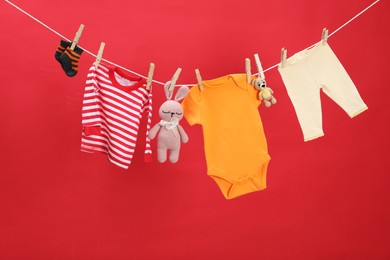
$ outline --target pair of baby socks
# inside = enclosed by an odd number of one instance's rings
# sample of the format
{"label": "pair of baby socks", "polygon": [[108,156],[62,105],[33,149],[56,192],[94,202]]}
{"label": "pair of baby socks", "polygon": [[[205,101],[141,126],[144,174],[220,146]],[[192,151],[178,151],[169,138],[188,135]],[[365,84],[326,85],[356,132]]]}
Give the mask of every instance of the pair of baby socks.
{"label": "pair of baby socks", "polygon": [[67,76],[72,77],[76,75],[78,70],[78,61],[83,51],[83,50],[76,45],[76,46],[73,51],[71,48],[72,43],[67,41],[61,40],[60,44],[57,48],[57,49],[55,53],[55,59],[60,62],[61,65]]}

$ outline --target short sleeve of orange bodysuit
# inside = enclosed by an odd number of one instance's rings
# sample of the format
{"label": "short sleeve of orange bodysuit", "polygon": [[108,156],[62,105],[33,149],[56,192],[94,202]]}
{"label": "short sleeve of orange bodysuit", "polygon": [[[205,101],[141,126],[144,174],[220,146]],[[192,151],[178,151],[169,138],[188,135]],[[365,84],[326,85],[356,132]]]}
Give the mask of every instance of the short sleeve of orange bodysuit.
{"label": "short sleeve of orange bodysuit", "polygon": [[187,97],[181,102],[184,112],[185,110],[185,115],[184,115],[189,124],[192,125],[197,124],[201,124],[201,114],[200,95],[200,91],[198,85],[194,85],[196,86],[193,86]]}

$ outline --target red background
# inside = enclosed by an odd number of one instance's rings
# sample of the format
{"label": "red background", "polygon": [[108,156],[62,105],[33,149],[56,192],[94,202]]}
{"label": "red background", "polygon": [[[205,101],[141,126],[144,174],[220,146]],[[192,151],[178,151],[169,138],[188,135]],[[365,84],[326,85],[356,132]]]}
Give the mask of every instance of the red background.
{"label": "red background", "polygon": [[[190,142],[182,146],[180,162],[176,164],[143,163],[144,131],[140,136],[139,148],[129,171],[109,163],[101,154],[80,153],[82,95],[87,72],[95,58],[84,52],[80,60],[80,69],[75,78],[67,78],[53,55],[60,41],[59,37],[3,1],[0,5],[1,84],[0,225],[0,259],[390,259],[389,158],[389,85],[385,74],[389,56],[389,2],[382,1],[329,39],[329,43],[354,81],[369,110],[353,119],[326,96],[322,95],[323,118],[325,137],[304,144],[296,115],[277,70],[266,72],[268,83],[274,90],[279,103],[270,109],[260,106],[271,157],[267,189],[227,201],[223,197],[213,180],[207,176],[201,126],[190,127],[184,119],[181,123],[189,135]],[[211,79],[231,73],[244,72],[244,59],[258,52],[265,68],[278,63],[281,47],[287,47],[289,56],[319,41],[323,27],[329,28],[330,33],[370,4],[371,0],[347,1],[274,0],[270,1],[243,0],[239,1],[126,0],[108,1],[44,0],[24,1],[14,0],[15,3],[72,40],[81,22],[86,25],[79,44],[96,54],[101,41],[107,42],[103,57],[146,76],[150,61],[156,63],[155,80],[168,81],[179,66],[184,69],[177,84],[195,83],[194,69],[199,68],[204,79]],[[154,107],[156,112],[164,97],[162,86],[154,84]],[[155,112],[152,123],[159,120]]]}

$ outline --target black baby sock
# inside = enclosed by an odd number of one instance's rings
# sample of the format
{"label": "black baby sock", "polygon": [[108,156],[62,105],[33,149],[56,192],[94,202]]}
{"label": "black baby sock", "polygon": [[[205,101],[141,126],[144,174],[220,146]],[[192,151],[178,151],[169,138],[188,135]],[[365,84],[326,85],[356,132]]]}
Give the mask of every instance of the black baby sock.
{"label": "black baby sock", "polygon": [[77,46],[76,46],[74,50],[71,50],[69,45],[61,55],[60,58],[61,65],[67,76],[72,77],[76,75],[78,70],[78,61],[83,51],[82,49]]}
{"label": "black baby sock", "polygon": [[61,54],[65,51],[66,48],[70,46],[71,43],[67,41],[61,40],[60,44],[57,48],[56,52],[55,53],[55,59],[59,62],[61,63],[60,58]]}

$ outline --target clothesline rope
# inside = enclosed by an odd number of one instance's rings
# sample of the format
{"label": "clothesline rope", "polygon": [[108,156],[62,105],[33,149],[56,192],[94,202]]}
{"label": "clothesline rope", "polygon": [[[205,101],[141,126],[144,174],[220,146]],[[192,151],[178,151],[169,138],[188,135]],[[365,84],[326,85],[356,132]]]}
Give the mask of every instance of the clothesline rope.
{"label": "clothesline rope", "polygon": [[[337,32],[350,23],[365,12],[380,1],[381,0],[377,0],[371,4],[363,10],[357,14],[349,20],[335,30],[331,33],[328,36],[328,38],[335,34]],[[264,70],[264,72],[268,71],[275,68],[280,64],[278,63]],[[311,48],[315,46],[315,44],[312,45],[302,50],[306,50]]]}
{"label": "clothesline rope", "polygon": [[[46,28],[62,38],[70,42],[71,40],[61,34],[44,23],[27,12],[18,6],[8,0],[4,0],[6,2],[18,10],[37,22]],[[350,23],[369,9],[380,1],[381,0],[377,0],[371,4],[342,25],[338,28],[328,35],[328,38],[332,36],[340,30]],[[147,77],[122,66],[110,61],[103,58],[104,61],[115,66],[127,71],[133,74],[146,79]],[[79,45],[79,47],[83,49],[84,51],[85,52],[96,58],[97,55]],[[264,72],[271,70],[275,68],[280,64],[278,63],[264,70]],[[178,84],[175,86],[186,86],[190,87],[196,84]],[[157,84],[163,85],[166,83],[155,80],[152,81]],[[314,44],[310,46],[304,49],[304,50],[312,48],[315,44]],[[253,74],[256,75],[258,74]]]}

